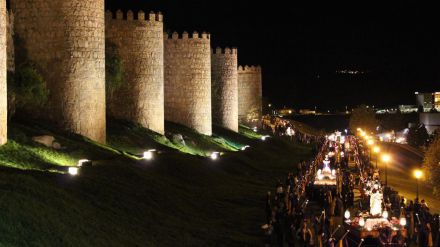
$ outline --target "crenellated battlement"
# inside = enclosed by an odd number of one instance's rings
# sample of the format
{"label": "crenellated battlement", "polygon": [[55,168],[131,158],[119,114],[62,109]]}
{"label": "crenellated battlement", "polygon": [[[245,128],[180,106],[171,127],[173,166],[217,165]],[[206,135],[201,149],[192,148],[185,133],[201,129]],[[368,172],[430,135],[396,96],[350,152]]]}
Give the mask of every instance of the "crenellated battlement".
{"label": "crenellated battlement", "polygon": [[106,14],[106,20],[116,20],[123,21],[121,20],[128,21],[142,21],[159,22],[163,22],[163,16],[161,12],[157,12],[157,13],[152,11],[147,14],[143,11],[141,10],[135,15],[134,11],[129,10],[125,13],[121,10],[117,10],[115,13],[107,9]]}
{"label": "crenellated battlement", "polygon": [[210,34],[206,32],[198,33],[200,32],[194,31],[190,37],[189,33],[186,31],[185,31],[181,34],[177,33],[179,32],[174,32],[171,34],[170,34],[166,32],[164,34],[164,39],[167,40],[179,40],[198,39],[204,39],[209,40],[210,38]]}
{"label": "crenellated battlement", "polygon": [[237,55],[237,48],[233,47],[233,48],[226,47],[226,48],[217,47],[216,49],[211,49],[211,54],[214,55]]}
{"label": "crenellated battlement", "polygon": [[243,66],[239,65],[241,66],[238,66],[238,70],[239,74],[241,72],[261,72],[261,66],[257,65],[259,66],[253,66],[255,65],[249,66],[247,65]]}

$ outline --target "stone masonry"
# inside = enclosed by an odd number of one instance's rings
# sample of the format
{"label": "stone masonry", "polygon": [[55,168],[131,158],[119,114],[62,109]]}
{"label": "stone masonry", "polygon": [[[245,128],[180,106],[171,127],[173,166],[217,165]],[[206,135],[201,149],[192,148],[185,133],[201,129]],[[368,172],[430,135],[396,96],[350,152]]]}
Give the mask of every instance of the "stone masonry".
{"label": "stone masonry", "polygon": [[223,51],[220,47],[211,53],[212,93],[212,113],[213,123],[236,132],[238,132],[238,72],[237,68],[238,64],[237,55],[237,49],[225,48]]}
{"label": "stone masonry", "polygon": [[7,19],[6,4],[6,0],[0,0],[0,145],[6,144],[7,140],[7,42],[6,44],[7,38]]}
{"label": "stone masonry", "polygon": [[261,118],[262,114],[262,72],[260,66],[244,66],[246,67],[239,66],[238,71],[238,92],[239,104],[238,102],[239,119],[240,123],[247,124],[251,126],[259,126],[259,122]]}
{"label": "stone masonry", "polygon": [[124,86],[115,93],[113,102],[108,102],[109,111],[111,115],[117,118],[124,119],[141,124],[141,125],[158,133],[164,134],[164,57],[163,19],[162,15],[151,12],[146,16],[143,11],[138,12],[135,19],[133,11],[128,11],[125,19],[122,11],[118,10],[115,19],[111,12],[106,12],[106,43],[116,46],[118,56],[122,59],[125,75]]}
{"label": "stone masonry", "polygon": [[200,35],[196,31],[190,38],[188,33],[184,32],[181,37],[175,32],[171,37],[165,36],[165,116],[166,120],[184,125],[195,130],[204,135],[212,135],[211,105],[211,60],[210,35],[205,33]]}
{"label": "stone masonry", "polygon": [[49,118],[60,127],[99,142],[105,142],[106,137],[105,70],[105,27],[104,0],[11,0],[11,8],[15,16],[15,35],[20,41],[18,48],[26,51],[28,60],[34,62],[46,81],[50,92],[49,108],[47,112]]}

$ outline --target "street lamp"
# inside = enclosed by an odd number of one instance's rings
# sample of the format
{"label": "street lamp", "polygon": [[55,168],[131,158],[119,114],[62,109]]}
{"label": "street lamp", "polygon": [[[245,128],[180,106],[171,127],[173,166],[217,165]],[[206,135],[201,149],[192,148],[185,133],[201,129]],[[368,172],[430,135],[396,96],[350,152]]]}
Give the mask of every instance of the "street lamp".
{"label": "street lamp", "polygon": [[389,154],[385,154],[382,156],[382,160],[385,164],[385,186],[387,186],[387,177],[388,163],[390,162],[391,158]]}
{"label": "street lamp", "polygon": [[418,169],[417,168],[414,172],[414,177],[416,178],[416,182],[417,186],[416,185],[417,191],[417,197],[416,197],[418,200],[419,196],[419,181],[421,177],[422,179],[423,173],[424,172]]}
{"label": "street lamp", "polygon": [[380,147],[378,146],[374,146],[373,151],[375,153],[376,157],[376,170],[378,167],[378,155],[380,151]]}

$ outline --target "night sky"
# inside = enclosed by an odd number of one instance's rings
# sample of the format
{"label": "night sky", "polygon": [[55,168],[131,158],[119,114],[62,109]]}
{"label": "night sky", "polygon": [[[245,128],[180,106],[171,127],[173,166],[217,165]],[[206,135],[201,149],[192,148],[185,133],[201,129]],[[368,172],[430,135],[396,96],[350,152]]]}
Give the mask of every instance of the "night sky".
{"label": "night sky", "polygon": [[[165,31],[207,31],[211,33],[213,46],[234,46],[239,48],[239,64],[246,65],[261,64],[263,68],[263,96],[276,106],[311,107],[316,106],[321,109],[338,109],[363,103],[379,106],[391,106],[399,104],[415,104],[414,91],[440,90],[439,27],[440,23],[435,7],[399,4],[391,6],[377,5],[370,3],[362,5],[320,6],[317,2],[314,7],[290,6],[295,1],[237,1],[178,0],[172,1],[106,0],[106,9],[160,11],[164,13]],[[362,75],[337,74],[334,72],[345,69],[365,71]]]}

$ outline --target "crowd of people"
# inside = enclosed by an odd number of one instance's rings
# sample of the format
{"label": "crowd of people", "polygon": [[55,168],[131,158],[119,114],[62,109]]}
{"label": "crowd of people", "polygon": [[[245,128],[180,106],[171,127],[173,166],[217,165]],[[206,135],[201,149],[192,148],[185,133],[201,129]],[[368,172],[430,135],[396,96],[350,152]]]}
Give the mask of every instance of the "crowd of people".
{"label": "crowd of people", "polygon": [[[265,246],[337,246],[360,246],[367,243],[362,238],[356,238],[349,234],[349,227],[344,227],[344,214],[349,209],[357,214],[363,211],[371,209],[370,199],[379,193],[382,199],[380,207],[385,209],[389,214],[390,220],[404,217],[408,223],[404,225],[405,232],[392,230],[389,226],[378,229],[380,234],[375,243],[382,246],[419,246],[436,247],[440,246],[440,231],[439,227],[440,217],[436,214],[431,214],[427,203],[423,200],[410,201],[398,195],[398,193],[381,184],[379,171],[372,168],[362,146],[358,147],[356,143],[352,143],[352,157],[344,156],[344,145],[336,145],[332,147],[331,142],[318,139],[313,139],[320,148],[313,160],[300,162],[297,166],[296,173],[291,172],[287,174],[286,178],[278,180],[275,187],[275,193],[267,192],[265,204],[266,221],[263,226]],[[336,171],[337,177],[336,186],[315,186],[314,182],[318,171],[324,160],[329,160]],[[349,168],[349,159],[352,163],[356,164],[355,172]],[[327,156],[338,148],[339,155]],[[355,192],[356,188],[360,194],[355,203]]]}
{"label": "crowd of people", "polygon": [[[380,236],[380,242],[384,245],[390,245],[403,246],[403,244],[409,245],[411,244],[422,247],[440,247],[440,216],[437,214],[432,214],[427,203],[424,199],[415,198],[414,200],[408,200],[389,187],[383,187],[380,181],[380,170],[372,168],[368,155],[358,155],[358,165],[360,176],[360,182],[363,188],[361,191],[361,200],[359,200],[359,208],[364,209],[369,206],[369,202],[372,195],[380,193],[383,198],[383,204],[381,205],[388,213],[390,217],[401,218],[405,218],[407,223],[405,227],[407,234],[406,240],[401,235],[390,232],[388,229],[383,229]],[[367,153],[362,147],[355,149],[362,153]],[[356,143],[351,144],[356,146]]]}
{"label": "crowd of people", "polygon": [[271,132],[273,136],[285,138],[290,140],[308,144],[317,143],[321,137],[313,135],[309,133],[304,133],[304,131],[300,131],[297,126],[294,125],[290,120],[277,117],[271,117],[267,116],[263,118],[262,125],[263,130]]}

